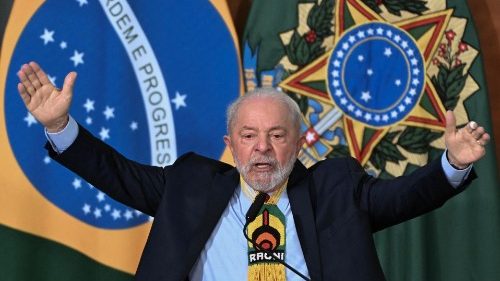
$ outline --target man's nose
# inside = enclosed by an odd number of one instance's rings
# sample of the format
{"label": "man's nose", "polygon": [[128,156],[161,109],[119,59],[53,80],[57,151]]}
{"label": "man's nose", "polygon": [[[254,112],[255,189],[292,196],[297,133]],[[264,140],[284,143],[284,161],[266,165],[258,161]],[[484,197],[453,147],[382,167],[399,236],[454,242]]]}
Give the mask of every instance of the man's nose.
{"label": "man's nose", "polygon": [[260,136],[256,144],[256,151],[258,151],[264,153],[270,150],[271,148],[269,137],[268,139],[267,136]]}

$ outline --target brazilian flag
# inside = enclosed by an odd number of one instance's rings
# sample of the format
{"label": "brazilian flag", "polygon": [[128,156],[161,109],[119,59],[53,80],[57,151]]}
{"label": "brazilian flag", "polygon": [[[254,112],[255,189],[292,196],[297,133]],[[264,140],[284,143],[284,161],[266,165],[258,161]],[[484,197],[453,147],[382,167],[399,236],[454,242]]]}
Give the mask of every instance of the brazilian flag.
{"label": "brazilian flag", "polygon": [[[441,156],[444,148],[445,110],[454,110],[459,126],[471,120],[478,121],[492,134],[487,92],[480,47],[466,0],[277,0],[273,1],[253,0],[242,43],[245,85],[248,90],[262,85],[278,87],[296,100],[303,114],[302,131],[307,139],[300,159],[307,167],[324,158],[351,156],[357,158],[369,174],[384,179],[408,174],[431,160]],[[375,234],[379,256],[388,280],[497,280],[500,275],[500,194],[493,140],[487,148],[487,155],[474,166],[479,177],[468,190],[453,199],[440,209],[424,216]]]}
{"label": "brazilian flag", "polygon": [[78,71],[71,115],[97,137],[114,147],[129,158],[142,163],[159,166],[169,165],[180,155],[189,151],[195,151],[217,159],[226,160],[228,155],[222,139],[225,132],[225,107],[240,94],[240,70],[238,45],[226,1],[129,1],[77,0],[71,1],[49,0],[10,0],[0,2],[1,51],[0,56],[0,213],[0,256],[1,280],[132,280],[153,219],[149,216],[119,203],[50,159],[43,147],[46,141],[42,127],[26,109],[17,93],[17,72],[24,63],[35,60],[43,67],[53,84],[60,87],[68,71]]}

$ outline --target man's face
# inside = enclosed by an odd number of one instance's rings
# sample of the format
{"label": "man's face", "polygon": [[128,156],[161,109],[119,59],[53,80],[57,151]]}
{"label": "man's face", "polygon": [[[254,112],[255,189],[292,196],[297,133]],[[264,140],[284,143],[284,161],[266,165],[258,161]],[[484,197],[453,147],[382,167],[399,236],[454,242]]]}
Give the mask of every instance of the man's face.
{"label": "man's face", "polygon": [[253,189],[264,192],[271,192],[280,186],[289,176],[304,140],[296,130],[289,112],[284,104],[272,98],[255,97],[244,101],[240,106],[234,118],[230,135],[223,138],[231,151],[237,167],[244,179]]}

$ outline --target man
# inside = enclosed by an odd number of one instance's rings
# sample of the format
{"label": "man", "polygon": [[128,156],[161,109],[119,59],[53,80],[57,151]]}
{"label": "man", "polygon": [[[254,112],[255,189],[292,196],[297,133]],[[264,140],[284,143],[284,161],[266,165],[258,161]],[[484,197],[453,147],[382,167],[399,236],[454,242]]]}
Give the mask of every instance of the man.
{"label": "man", "polygon": [[[448,199],[462,191],[474,177],[470,165],[485,154],[484,146],[491,137],[473,121],[458,131],[455,127],[455,118],[452,112],[448,112],[445,136],[447,151],[441,158],[415,171],[412,175],[389,181],[379,180],[368,176],[357,162],[351,158],[323,160],[307,170],[297,159],[304,140],[299,130],[300,112],[297,106],[289,97],[271,89],[264,89],[245,95],[228,108],[228,135],[223,138],[233,154],[237,169],[229,165],[191,153],[181,156],[173,165],[163,168],[142,165],[127,159],[80,126],[68,115],[76,73],[72,72],[67,75],[62,90],[55,88],[37,64],[32,62],[23,66],[18,73],[20,80],[18,90],[27,108],[36,119],[45,126],[50,143],[47,147],[50,156],[114,198],[155,218],[136,276],[137,280],[261,280],[301,280],[300,274],[315,280],[385,280],[376,253],[372,236],[373,232],[412,218],[441,206]],[[244,218],[257,192],[269,193],[270,197],[253,222]],[[297,274],[279,264],[280,259],[296,270]],[[242,233],[243,228],[251,241],[247,242]]]}

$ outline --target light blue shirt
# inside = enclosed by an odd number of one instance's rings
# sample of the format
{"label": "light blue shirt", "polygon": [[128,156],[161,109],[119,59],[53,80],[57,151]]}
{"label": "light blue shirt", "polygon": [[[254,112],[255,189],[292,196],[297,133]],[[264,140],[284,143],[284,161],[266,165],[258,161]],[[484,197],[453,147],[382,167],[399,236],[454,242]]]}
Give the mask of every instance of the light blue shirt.
{"label": "light blue shirt", "polygon": [[[239,185],[217,224],[199,257],[191,271],[189,277],[191,281],[226,280],[247,280],[247,242],[242,232],[245,221],[245,215],[251,204],[250,200],[242,191]],[[282,211],[286,219],[286,252],[285,261],[304,275],[309,277],[308,271],[297,234],[286,188],[277,204],[278,208]],[[74,119],[70,117],[68,124],[63,131],[56,133],[45,133],[55,151],[61,153],[73,143],[78,134],[78,125]],[[458,170],[452,167],[447,160],[445,151],[442,156],[441,161],[444,172],[448,180],[453,187],[458,187],[469,175],[472,165],[463,170]],[[298,276],[286,268],[286,277],[288,281],[303,280]]]}

